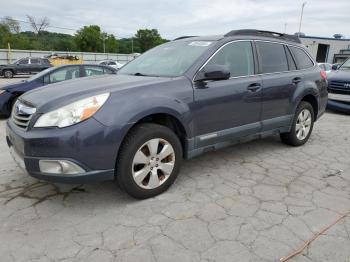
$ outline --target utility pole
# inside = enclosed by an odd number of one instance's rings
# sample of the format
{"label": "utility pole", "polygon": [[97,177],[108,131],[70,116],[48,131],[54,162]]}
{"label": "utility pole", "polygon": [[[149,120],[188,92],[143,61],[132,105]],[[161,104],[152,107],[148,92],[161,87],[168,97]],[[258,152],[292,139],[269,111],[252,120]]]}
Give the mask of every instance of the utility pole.
{"label": "utility pole", "polygon": [[133,38],[131,38],[132,48],[132,53],[134,53],[134,49]]}
{"label": "utility pole", "polygon": [[287,23],[284,23],[284,33],[286,33],[287,27]]}
{"label": "utility pole", "polygon": [[298,37],[300,36],[302,21],[304,8],[307,2],[303,2],[301,12],[299,24]]}
{"label": "utility pole", "polygon": [[105,44],[105,39],[106,39],[104,35],[103,40],[103,45],[104,53],[106,53]]}
{"label": "utility pole", "polygon": [[103,52],[106,53],[105,43],[106,37],[107,36],[106,33],[102,32],[101,36],[100,34],[100,39],[102,40],[103,44]]}

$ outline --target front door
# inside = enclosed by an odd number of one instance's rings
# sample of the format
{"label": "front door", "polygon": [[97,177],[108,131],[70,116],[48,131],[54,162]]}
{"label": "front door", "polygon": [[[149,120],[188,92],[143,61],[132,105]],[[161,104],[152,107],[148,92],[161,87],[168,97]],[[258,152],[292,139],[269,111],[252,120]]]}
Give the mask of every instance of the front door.
{"label": "front door", "polygon": [[262,85],[261,78],[255,75],[254,58],[252,44],[250,41],[236,41],[225,45],[211,58],[206,65],[224,65],[230,69],[231,76],[230,79],[225,80],[198,82],[194,82],[194,133],[196,136],[196,147],[201,147],[221,142],[256,133],[260,131],[261,95]]}

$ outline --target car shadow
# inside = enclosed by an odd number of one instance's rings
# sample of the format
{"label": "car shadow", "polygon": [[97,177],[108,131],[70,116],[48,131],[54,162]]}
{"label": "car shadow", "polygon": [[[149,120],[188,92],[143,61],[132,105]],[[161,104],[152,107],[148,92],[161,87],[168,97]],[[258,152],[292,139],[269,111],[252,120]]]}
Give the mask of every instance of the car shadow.
{"label": "car shadow", "polygon": [[[31,201],[30,205],[34,207],[50,201],[49,205],[63,205],[68,208],[85,208],[91,208],[91,204],[109,206],[121,205],[121,206],[141,201],[129,196],[121,189],[116,181],[110,181],[88,184],[60,184],[37,180],[27,175],[22,174],[19,180],[12,180],[10,183],[3,185],[4,190],[0,191],[0,197],[5,200],[4,204],[8,205],[20,198],[25,198]],[[245,151],[246,158],[253,157],[257,154],[263,153],[264,148],[267,146],[272,150],[282,149],[288,146],[281,143],[278,136],[274,136],[266,138],[232,146],[216,151],[206,153],[197,157],[183,162],[183,166],[177,181],[169,190],[174,194],[182,194],[182,179],[188,179],[189,172],[200,173],[203,165],[209,162],[214,164],[225,158],[225,160],[234,163],[242,160],[241,152]]]}

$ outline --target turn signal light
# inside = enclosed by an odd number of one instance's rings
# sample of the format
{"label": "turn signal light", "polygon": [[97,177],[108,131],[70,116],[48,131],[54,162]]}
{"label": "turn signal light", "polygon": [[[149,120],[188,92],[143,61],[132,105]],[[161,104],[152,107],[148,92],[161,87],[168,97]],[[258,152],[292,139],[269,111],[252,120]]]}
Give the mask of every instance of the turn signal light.
{"label": "turn signal light", "polygon": [[321,77],[325,80],[327,80],[327,75],[325,71],[323,69],[320,73]]}

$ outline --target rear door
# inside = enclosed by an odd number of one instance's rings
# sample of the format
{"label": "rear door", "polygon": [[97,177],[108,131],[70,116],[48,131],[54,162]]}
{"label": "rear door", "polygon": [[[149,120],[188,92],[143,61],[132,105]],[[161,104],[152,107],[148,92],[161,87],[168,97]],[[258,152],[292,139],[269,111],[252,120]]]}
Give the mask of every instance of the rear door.
{"label": "rear door", "polygon": [[29,66],[30,70],[29,69],[30,73],[36,73],[41,71],[42,69],[41,63],[39,58],[30,58],[30,62]]}
{"label": "rear door", "polygon": [[226,65],[230,70],[231,78],[226,80],[197,82],[194,83],[194,94],[195,102],[194,115],[193,120],[196,137],[196,146],[201,147],[256,133],[260,130],[261,96],[261,78],[255,74],[255,68],[253,47],[251,41],[236,41],[227,44],[223,47],[212,57],[209,60],[205,66],[212,65]]}
{"label": "rear door", "polygon": [[262,131],[266,131],[288,126],[292,118],[292,97],[297,87],[302,84],[303,74],[296,70],[295,62],[288,48],[284,45],[285,44],[258,40],[255,43],[257,48],[259,60],[259,66],[263,84],[262,99],[262,114],[261,118],[262,122]]}

